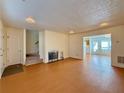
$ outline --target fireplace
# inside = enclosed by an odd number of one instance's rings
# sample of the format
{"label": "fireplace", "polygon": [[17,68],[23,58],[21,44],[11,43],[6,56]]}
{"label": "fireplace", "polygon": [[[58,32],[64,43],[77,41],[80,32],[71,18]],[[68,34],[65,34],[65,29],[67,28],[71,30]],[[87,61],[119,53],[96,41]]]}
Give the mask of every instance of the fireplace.
{"label": "fireplace", "polygon": [[57,61],[58,59],[58,51],[51,51],[49,52],[48,53],[48,58],[49,62]]}

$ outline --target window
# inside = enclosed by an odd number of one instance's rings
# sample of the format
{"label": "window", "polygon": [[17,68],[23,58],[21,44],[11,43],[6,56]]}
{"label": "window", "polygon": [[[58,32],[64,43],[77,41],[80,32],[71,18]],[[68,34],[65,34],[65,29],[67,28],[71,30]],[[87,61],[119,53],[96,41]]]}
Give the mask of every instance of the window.
{"label": "window", "polygon": [[93,50],[95,53],[98,49],[98,42],[94,42],[94,46]]}
{"label": "window", "polygon": [[109,47],[109,42],[105,41],[102,41],[101,44],[101,48],[104,49],[108,49]]}

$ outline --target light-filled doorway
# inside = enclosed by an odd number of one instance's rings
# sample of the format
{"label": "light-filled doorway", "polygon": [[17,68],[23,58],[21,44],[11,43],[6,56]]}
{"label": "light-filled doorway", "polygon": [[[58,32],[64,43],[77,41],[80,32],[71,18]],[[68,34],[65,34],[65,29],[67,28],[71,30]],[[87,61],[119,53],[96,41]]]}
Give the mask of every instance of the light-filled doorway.
{"label": "light-filled doorway", "polygon": [[111,34],[107,34],[103,35],[99,35],[93,36],[84,37],[83,40],[83,60],[86,62],[92,62],[92,60],[101,61],[104,59],[107,59],[105,61],[111,62],[111,45],[112,47],[111,42]]}
{"label": "light-filled doorway", "polygon": [[42,59],[40,59],[39,50],[39,32],[34,30],[26,30],[26,65],[30,65],[40,63],[42,62]]}

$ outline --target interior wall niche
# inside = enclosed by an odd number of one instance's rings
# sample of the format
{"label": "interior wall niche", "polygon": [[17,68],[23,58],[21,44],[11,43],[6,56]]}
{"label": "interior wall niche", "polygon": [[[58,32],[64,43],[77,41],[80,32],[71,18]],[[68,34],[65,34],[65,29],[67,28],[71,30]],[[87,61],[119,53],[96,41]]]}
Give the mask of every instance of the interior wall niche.
{"label": "interior wall niche", "polygon": [[30,30],[26,30],[26,53],[27,55],[34,54],[39,54],[39,32],[38,31]]}

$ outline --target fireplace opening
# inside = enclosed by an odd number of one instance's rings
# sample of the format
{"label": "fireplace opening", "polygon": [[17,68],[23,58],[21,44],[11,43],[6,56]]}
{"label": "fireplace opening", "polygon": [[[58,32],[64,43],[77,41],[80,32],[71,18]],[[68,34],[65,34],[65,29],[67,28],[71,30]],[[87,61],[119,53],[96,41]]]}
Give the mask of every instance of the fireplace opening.
{"label": "fireplace opening", "polygon": [[49,62],[58,61],[58,51],[50,51],[52,52],[48,52],[48,58]]}

